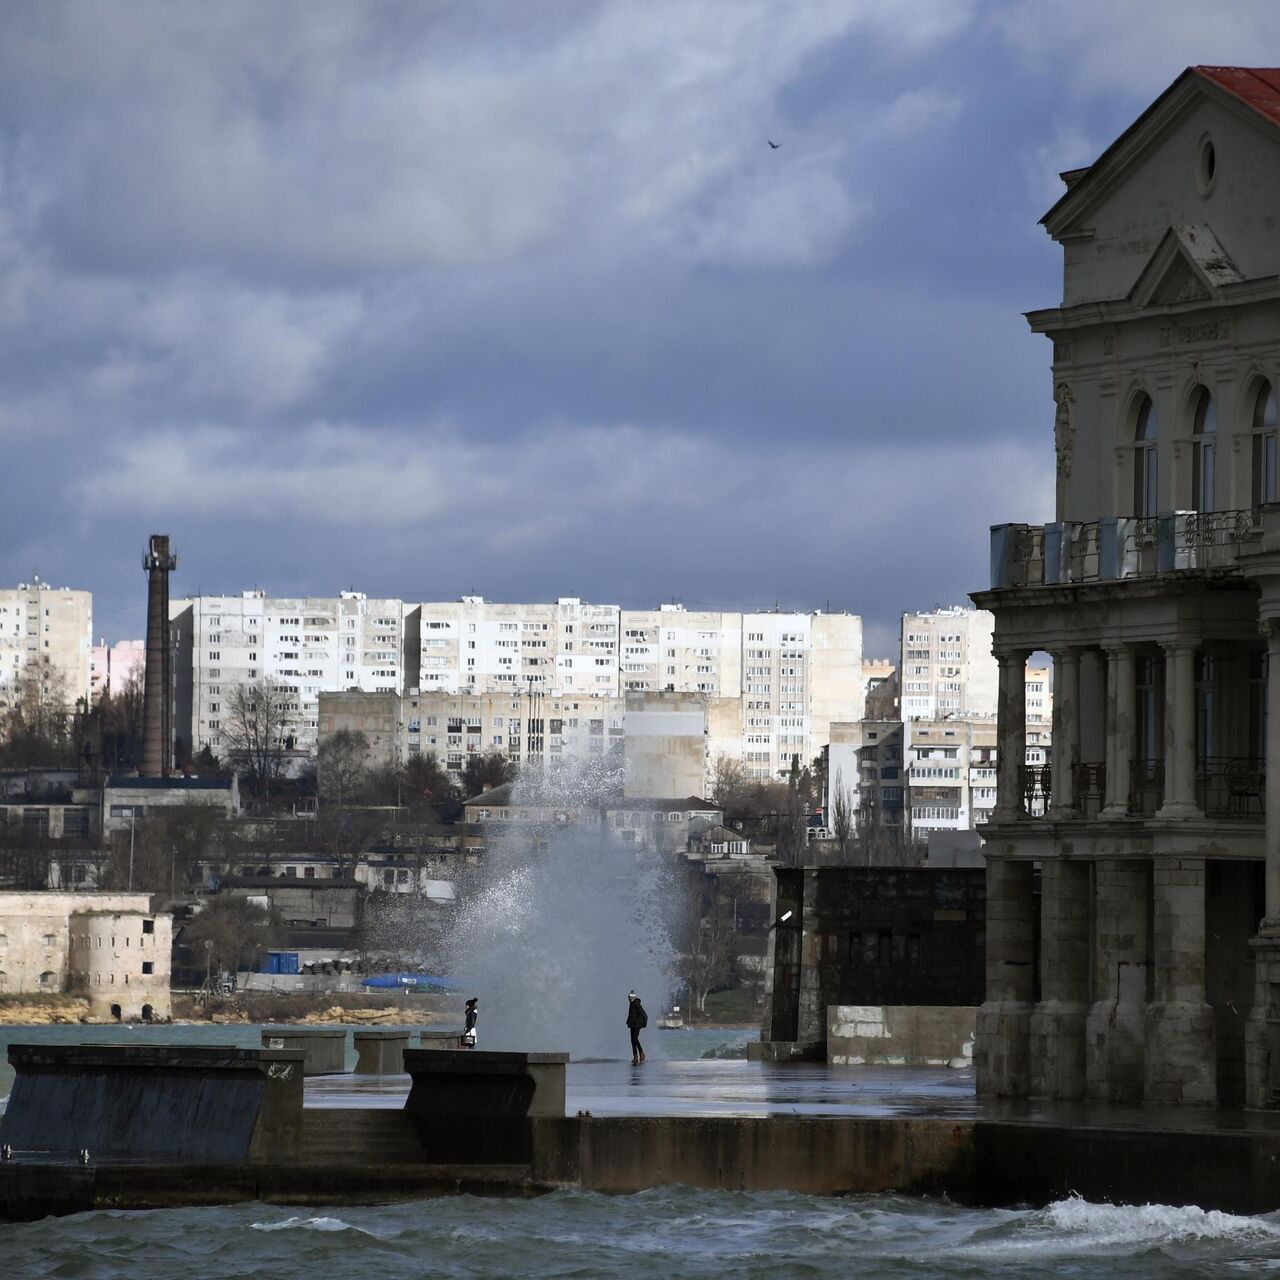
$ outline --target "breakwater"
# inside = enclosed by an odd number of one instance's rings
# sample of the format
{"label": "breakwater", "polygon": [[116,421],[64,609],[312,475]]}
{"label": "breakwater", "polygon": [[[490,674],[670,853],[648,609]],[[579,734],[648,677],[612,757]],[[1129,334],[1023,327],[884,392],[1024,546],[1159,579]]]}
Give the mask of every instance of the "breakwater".
{"label": "breakwater", "polygon": [[973,1115],[565,1115],[564,1056],[407,1049],[403,1056],[409,1093],[380,1105],[303,1106],[304,1049],[12,1047],[10,1057],[18,1074],[0,1137],[11,1150],[0,1164],[0,1212],[13,1219],[99,1208],[149,1208],[254,1201],[304,1205],[401,1200],[461,1191],[524,1196],[574,1189],[626,1194],[671,1184],[723,1191],[835,1194],[900,1192],[976,1204],[1048,1203],[1075,1193],[1095,1201],[1184,1203],[1242,1213],[1268,1212],[1280,1206],[1280,1133],[1267,1117],[1196,1116],[1159,1111],[1051,1116],[976,1111]]}

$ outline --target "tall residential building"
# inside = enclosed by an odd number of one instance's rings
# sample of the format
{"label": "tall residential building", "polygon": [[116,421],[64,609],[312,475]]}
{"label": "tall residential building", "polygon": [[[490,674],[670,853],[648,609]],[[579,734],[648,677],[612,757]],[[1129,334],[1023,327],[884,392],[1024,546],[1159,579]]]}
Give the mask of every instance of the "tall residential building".
{"label": "tall residential building", "polygon": [[92,645],[92,594],[84,591],[53,587],[36,579],[31,583],[0,591],[0,712],[11,704],[17,690],[32,671],[40,672],[43,688],[62,695],[69,710],[82,700],[86,706],[90,695],[90,652]]}
{"label": "tall residential building", "polygon": [[489,602],[478,596],[467,596],[456,602],[409,605],[408,612],[418,620],[420,658],[416,685],[424,690],[476,694],[523,692],[610,698],[618,694],[619,610],[616,606],[587,604],[568,596],[547,604],[513,604]]}
{"label": "tall residential building", "polygon": [[[1064,172],[1065,191],[1041,221],[1063,253],[1062,299],[1029,315],[1031,327],[1051,340],[1057,482],[1054,521],[993,527],[991,587],[973,598],[993,615],[1000,688],[997,806],[985,830],[987,876],[986,997],[977,1019],[974,1064],[980,1094],[1093,1102],[1280,1107],[1280,416],[1280,239],[1271,223],[1280,198],[1280,68],[1193,67],[1185,71],[1090,167]],[[1047,811],[1037,814],[1021,762],[1028,717],[1027,656],[1038,649],[1054,655],[1053,761],[1038,785],[1051,791]]]}
{"label": "tall residential building", "polygon": [[899,694],[902,720],[941,718],[950,715],[995,715],[999,669],[992,651],[992,615],[985,611],[958,606],[902,615]]}
{"label": "tall residential building", "polygon": [[145,668],[145,640],[122,640],[113,645],[108,645],[104,639],[92,647],[90,653],[90,699],[95,702],[103,694],[118,695],[136,671],[140,676]]}
{"label": "tall residential building", "polygon": [[[831,721],[860,719],[864,705],[861,618],[844,614],[688,612],[677,604],[640,612],[566,597],[551,603],[494,603],[472,595],[453,602],[370,601],[351,591],[338,598],[274,599],[252,591],[239,596],[207,596],[176,602],[170,607],[177,647],[177,731],[194,754],[206,744],[221,751],[227,695],[237,685],[271,677],[297,691],[291,735],[299,749],[315,748],[319,693],[358,689],[414,697],[543,698],[566,704],[593,699],[616,702],[630,694],[686,693],[707,700],[707,759],[725,755],[743,761],[750,775],[770,779],[788,768],[793,755],[808,763],[825,746]],[[486,724],[492,710],[480,703],[462,717]]]}
{"label": "tall residential building", "polygon": [[319,692],[351,689],[399,693],[404,685],[404,610],[401,600],[371,600],[361,593],[344,591],[339,597],[271,598],[256,590],[233,596],[205,596],[172,601],[170,609],[176,658],[175,735],[192,755],[208,744],[216,753],[225,750],[224,731],[229,697],[236,686],[262,680],[276,681],[293,693],[286,704],[290,745],[302,750],[313,750],[317,741]]}

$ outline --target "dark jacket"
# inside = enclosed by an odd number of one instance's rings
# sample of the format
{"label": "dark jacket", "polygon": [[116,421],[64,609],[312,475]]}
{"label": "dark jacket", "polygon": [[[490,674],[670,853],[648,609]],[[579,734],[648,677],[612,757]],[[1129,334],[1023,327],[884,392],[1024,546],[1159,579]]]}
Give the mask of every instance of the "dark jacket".
{"label": "dark jacket", "polygon": [[638,1029],[646,1027],[648,1019],[640,999],[630,1000],[626,1022],[629,1028]]}

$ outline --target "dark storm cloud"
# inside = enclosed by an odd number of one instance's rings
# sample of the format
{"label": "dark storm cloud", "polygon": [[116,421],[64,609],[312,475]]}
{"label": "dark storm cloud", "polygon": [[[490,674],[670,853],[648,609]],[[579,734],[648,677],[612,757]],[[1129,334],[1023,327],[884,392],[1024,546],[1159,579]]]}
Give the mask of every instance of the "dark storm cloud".
{"label": "dark storm cloud", "polygon": [[95,591],[96,629],[114,637],[142,633],[139,551],[150,531],[169,530],[184,559],[174,589],[329,593],[348,586],[407,598],[580,596],[640,605],[676,596],[692,606],[849,607],[885,638],[897,611],[955,599],[983,583],[988,522],[1048,516],[1052,462],[1047,354],[1019,313],[1052,302],[1059,265],[1035,220],[1055,195],[1055,170],[1088,161],[1187,62],[1250,59],[1267,6],[1239,6],[1209,23],[1191,3],[1168,4],[1156,33],[1137,4],[721,0],[618,3],[335,4],[0,4],[0,581],[42,576]]}

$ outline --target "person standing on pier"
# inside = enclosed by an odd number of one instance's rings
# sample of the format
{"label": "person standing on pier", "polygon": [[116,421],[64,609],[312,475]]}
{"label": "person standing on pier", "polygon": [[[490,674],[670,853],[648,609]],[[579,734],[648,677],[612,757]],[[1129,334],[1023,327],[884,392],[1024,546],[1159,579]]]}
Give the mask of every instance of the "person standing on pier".
{"label": "person standing on pier", "polygon": [[468,1048],[474,1048],[476,1043],[476,1026],[478,1018],[478,998],[474,997],[467,1000],[465,1008],[465,1018],[464,1031],[460,1040],[461,1047]]}
{"label": "person standing on pier", "polygon": [[640,1042],[639,1034],[640,1030],[647,1026],[648,1018],[638,995],[632,989],[628,996],[629,1003],[626,1024],[630,1032],[632,1055],[632,1065],[637,1065],[645,1060],[645,1055]]}

